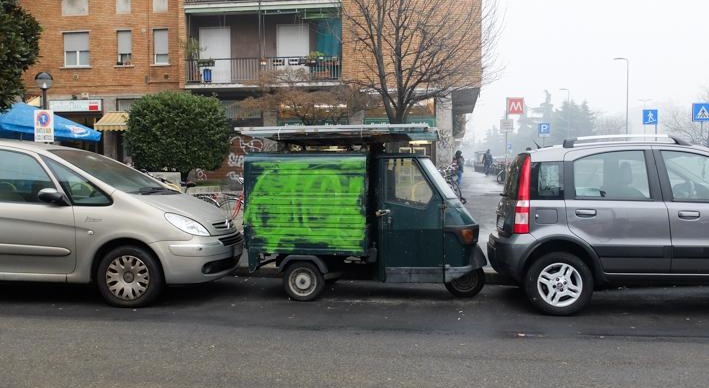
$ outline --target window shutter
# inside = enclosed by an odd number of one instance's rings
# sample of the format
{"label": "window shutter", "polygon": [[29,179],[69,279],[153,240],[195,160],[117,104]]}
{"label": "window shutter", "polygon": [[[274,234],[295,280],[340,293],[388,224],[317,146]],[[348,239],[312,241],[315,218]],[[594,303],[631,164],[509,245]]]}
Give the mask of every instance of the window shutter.
{"label": "window shutter", "polygon": [[131,31],[117,31],[118,54],[127,54],[132,52],[131,37]]}
{"label": "window shutter", "polygon": [[64,51],[89,51],[89,34],[85,32],[79,33],[64,33]]}
{"label": "window shutter", "polygon": [[154,30],[154,36],[155,54],[168,54],[168,33],[167,29],[162,29],[160,30]]}

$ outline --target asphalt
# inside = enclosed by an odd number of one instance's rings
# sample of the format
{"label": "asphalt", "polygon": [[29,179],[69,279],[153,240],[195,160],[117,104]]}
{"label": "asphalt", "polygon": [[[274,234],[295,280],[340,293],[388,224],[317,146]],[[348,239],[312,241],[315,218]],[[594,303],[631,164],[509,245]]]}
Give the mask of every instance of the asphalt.
{"label": "asphalt", "polygon": [[[473,171],[473,167],[467,167],[464,173],[461,190],[466,201],[465,207],[480,225],[479,244],[486,255],[488,236],[495,230],[496,216],[495,211],[503,185],[496,182],[495,176],[489,176]],[[234,275],[246,277],[281,277],[274,264],[264,266],[253,272],[249,272],[247,251],[245,249]],[[489,264],[482,268],[485,272],[486,284],[509,284],[509,281],[501,277]],[[241,229],[243,212],[240,212],[234,221]]]}

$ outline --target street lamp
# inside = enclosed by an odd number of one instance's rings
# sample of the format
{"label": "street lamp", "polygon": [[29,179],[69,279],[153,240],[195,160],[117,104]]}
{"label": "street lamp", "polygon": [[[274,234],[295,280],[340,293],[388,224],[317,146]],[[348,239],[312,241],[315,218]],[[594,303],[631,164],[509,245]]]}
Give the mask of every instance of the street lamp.
{"label": "street lamp", "polygon": [[37,85],[42,91],[42,100],[41,104],[43,109],[47,109],[48,104],[47,101],[47,90],[52,87],[53,82],[53,78],[50,73],[44,72],[40,72],[35,76],[35,80]]}
{"label": "street lamp", "polygon": [[570,118],[571,120],[570,111],[570,90],[567,88],[560,88],[561,91],[566,91],[567,93],[567,100],[566,98],[567,106],[567,115],[566,113],[567,119],[567,137],[569,136],[571,131],[570,124]]}
{"label": "street lamp", "polygon": [[622,57],[617,57],[612,59],[616,60],[620,60],[625,61],[626,65],[626,123],[625,130],[627,136],[629,130],[628,123],[628,110],[629,82],[629,62],[628,58]]}
{"label": "street lamp", "polygon": [[[652,100],[653,99],[646,98],[642,98],[644,99],[638,99],[638,101],[642,103],[643,111],[643,115],[646,108],[646,103]],[[647,134],[646,133],[646,126],[644,123],[644,116],[643,119],[643,135]]]}

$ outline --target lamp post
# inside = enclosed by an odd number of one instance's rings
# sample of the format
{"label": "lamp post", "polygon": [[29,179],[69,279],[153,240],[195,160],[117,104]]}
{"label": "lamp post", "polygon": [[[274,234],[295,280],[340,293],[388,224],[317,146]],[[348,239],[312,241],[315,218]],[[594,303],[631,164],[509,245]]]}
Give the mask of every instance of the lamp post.
{"label": "lamp post", "polygon": [[567,95],[567,100],[566,98],[567,106],[567,114],[566,112],[567,120],[567,132],[566,137],[570,136],[571,127],[570,129],[570,117],[571,119],[570,112],[570,90],[567,88],[560,88],[561,91],[566,91]]}
{"label": "lamp post", "polygon": [[[652,100],[648,98],[643,98],[645,99],[638,99],[638,101],[642,103],[643,111],[643,116],[646,107],[646,103]],[[644,123],[644,117],[643,120],[643,135],[647,134],[646,133],[646,126]]]}
{"label": "lamp post", "polygon": [[53,82],[53,78],[50,73],[44,72],[40,72],[35,76],[35,80],[37,85],[42,91],[42,98],[41,105],[42,109],[47,109],[48,105],[47,100],[47,90],[52,87]]}
{"label": "lamp post", "polygon": [[620,60],[625,61],[626,65],[626,121],[625,130],[627,136],[629,131],[628,122],[628,118],[629,86],[629,62],[628,58],[622,57],[617,57],[612,59],[616,60]]}

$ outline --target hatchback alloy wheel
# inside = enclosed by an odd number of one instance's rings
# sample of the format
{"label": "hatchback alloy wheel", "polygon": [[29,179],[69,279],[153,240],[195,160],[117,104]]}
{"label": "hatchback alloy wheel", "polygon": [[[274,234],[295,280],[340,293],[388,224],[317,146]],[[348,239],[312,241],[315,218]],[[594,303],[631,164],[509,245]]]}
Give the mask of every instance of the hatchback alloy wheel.
{"label": "hatchback alloy wheel", "polygon": [[578,256],[565,252],[552,252],[538,258],[529,268],[525,276],[524,283],[525,291],[531,303],[544,313],[555,315],[568,315],[576,313],[590,301],[593,290],[593,277],[587,265]]}

